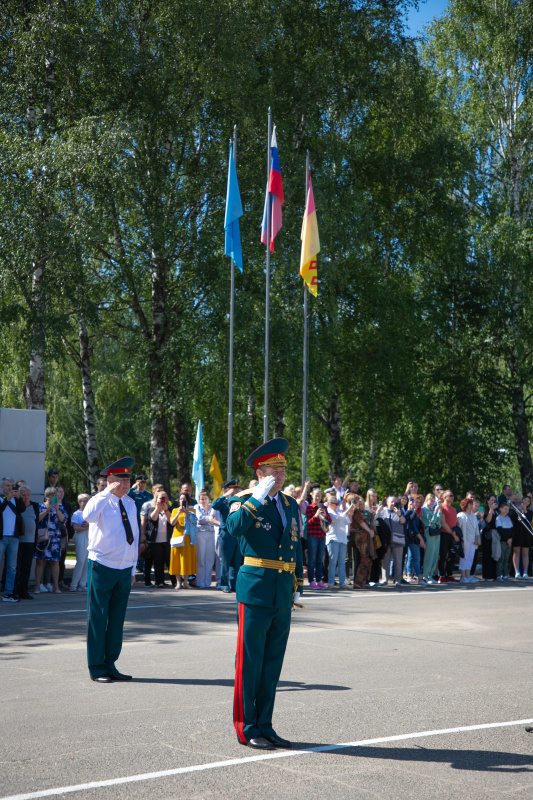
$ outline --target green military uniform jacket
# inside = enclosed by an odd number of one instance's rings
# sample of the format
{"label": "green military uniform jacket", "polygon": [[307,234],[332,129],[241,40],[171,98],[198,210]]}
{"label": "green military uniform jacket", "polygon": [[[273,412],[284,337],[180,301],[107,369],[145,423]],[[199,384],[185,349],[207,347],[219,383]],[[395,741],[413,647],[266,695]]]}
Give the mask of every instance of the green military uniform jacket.
{"label": "green military uniform jacket", "polygon": [[243,557],[251,557],[296,564],[295,572],[293,572],[243,564],[239,572],[236,585],[237,601],[247,604],[284,608],[292,608],[295,587],[302,594],[303,588],[303,558],[301,540],[301,527],[299,507],[294,498],[281,492],[280,496],[283,502],[286,523],[283,527],[279,512],[272,498],[267,497],[264,505],[252,497],[252,492],[247,490],[234,496],[226,524],[228,532],[240,539],[240,547]]}

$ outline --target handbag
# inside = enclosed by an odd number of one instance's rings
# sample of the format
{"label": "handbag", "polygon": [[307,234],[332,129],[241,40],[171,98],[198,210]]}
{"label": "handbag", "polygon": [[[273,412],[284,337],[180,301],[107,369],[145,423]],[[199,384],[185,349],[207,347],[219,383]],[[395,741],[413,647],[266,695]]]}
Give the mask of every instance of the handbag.
{"label": "handbag", "polygon": [[433,527],[429,527],[428,530],[429,536],[435,536],[440,535],[440,529]]}
{"label": "handbag", "polygon": [[392,531],[391,544],[391,546],[404,546],[405,544],[405,535]]}
{"label": "handbag", "polygon": [[185,536],[186,535],[182,534],[181,535],[177,534],[178,535],[173,535],[170,541],[170,546],[174,548],[180,547],[184,547],[185,540]]}
{"label": "handbag", "polygon": [[47,528],[37,528],[37,545],[41,545],[43,549],[46,549],[46,545],[48,544],[50,537],[49,527],[50,521],[50,514],[48,514]]}
{"label": "handbag", "polygon": [[375,533],[375,534],[373,538],[373,542],[375,550],[379,550],[383,545],[380,537],[378,533]]}

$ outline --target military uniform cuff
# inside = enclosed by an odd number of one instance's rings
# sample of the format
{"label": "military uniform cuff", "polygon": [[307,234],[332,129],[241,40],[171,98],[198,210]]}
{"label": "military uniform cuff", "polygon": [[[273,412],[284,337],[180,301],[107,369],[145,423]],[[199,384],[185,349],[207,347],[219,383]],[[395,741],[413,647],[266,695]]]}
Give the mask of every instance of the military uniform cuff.
{"label": "military uniform cuff", "polygon": [[242,507],[250,513],[255,518],[257,513],[262,511],[263,505],[256,498],[250,497],[243,503]]}

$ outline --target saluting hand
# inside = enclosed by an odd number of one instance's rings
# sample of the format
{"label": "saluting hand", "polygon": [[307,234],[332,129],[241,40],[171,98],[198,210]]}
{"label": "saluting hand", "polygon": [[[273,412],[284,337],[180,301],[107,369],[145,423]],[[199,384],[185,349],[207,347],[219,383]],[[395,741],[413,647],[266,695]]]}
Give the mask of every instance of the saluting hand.
{"label": "saluting hand", "polygon": [[265,476],[256,486],[253,491],[252,496],[260,502],[263,503],[275,483],[275,478],[272,476]]}
{"label": "saluting hand", "polygon": [[116,489],[120,486],[120,482],[113,482],[108,484],[106,488],[110,493],[115,494]]}

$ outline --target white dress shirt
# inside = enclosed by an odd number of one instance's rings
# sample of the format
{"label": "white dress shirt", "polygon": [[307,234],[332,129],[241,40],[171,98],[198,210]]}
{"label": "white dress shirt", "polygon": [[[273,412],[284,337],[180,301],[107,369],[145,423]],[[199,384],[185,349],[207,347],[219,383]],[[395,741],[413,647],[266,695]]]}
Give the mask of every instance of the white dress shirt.
{"label": "white dress shirt", "polygon": [[138,557],[139,529],[138,525],[136,503],[126,495],[121,500],[130,522],[134,540],[132,544],[128,544],[119,506],[119,498],[114,495],[106,489],[90,498],[83,511],[83,518],[89,523],[88,548],[88,558],[110,568],[119,569],[131,568],[134,576]]}

